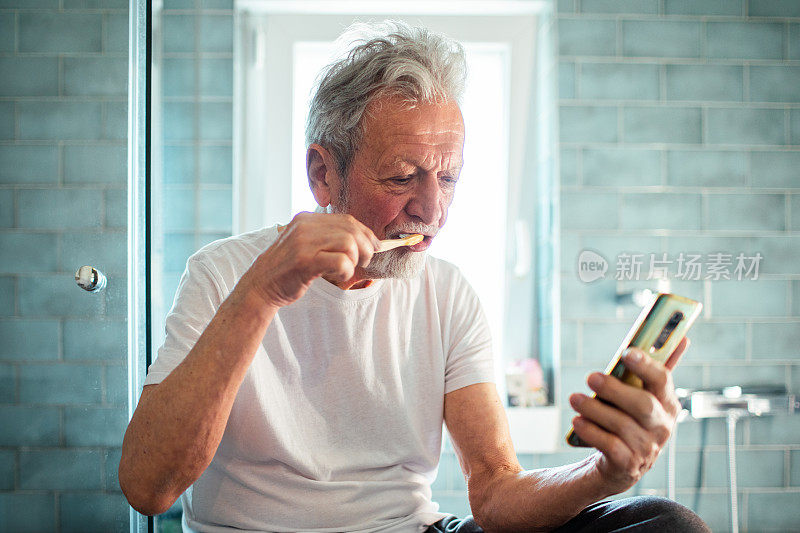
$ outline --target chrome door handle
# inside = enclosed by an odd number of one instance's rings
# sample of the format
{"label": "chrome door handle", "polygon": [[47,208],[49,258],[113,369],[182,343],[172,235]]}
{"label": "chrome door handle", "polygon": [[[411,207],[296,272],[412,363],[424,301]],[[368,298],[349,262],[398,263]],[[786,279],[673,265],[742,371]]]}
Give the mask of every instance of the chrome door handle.
{"label": "chrome door handle", "polygon": [[107,278],[101,271],[91,266],[82,266],[75,272],[75,281],[79,287],[89,292],[98,292],[103,290],[106,286],[107,282]]}

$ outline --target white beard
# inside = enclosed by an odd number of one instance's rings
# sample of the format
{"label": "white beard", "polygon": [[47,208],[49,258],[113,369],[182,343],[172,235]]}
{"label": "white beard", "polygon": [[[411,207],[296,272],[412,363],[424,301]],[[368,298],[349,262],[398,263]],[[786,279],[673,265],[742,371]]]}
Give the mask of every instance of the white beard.
{"label": "white beard", "polygon": [[[363,268],[368,277],[372,279],[398,278],[403,279],[409,279],[418,276],[424,268],[427,252],[413,252],[404,247],[400,247],[382,253],[374,254],[369,264]],[[343,207],[337,208],[330,204],[325,208],[318,208],[318,211],[333,213],[347,213],[347,203],[346,199],[347,189],[343,188],[339,202]],[[418,225],[418,228],[404,228],[405,233],[422,233],[430,230],[430,226]]]}
{"label": "white beard", "polygon": [[413,278],[419,275],[424,267],[426,259],[426,252],[414,252],[402,247],[373,255],[371,262],[364,269],[365,273],[371,278],[397,278],[406,279]]}

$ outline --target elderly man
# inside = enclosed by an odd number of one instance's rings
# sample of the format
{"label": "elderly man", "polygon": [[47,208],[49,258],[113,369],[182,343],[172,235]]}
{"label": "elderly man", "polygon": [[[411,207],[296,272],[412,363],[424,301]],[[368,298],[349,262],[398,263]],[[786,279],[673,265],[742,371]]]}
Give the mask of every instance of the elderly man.
{"label": "elderly man", "polygon": [[[596,373],[588,381],[601,398],[612,399],[617,408],[582,395],[572,395],[577,433],[600,451],[577,465],[525,472],[516,459],[502,406],[493,384],[489,331],[477,298],[456,268],[424,253],[444,224],[462,166],[463,122],[457,103],[466,77],[462,47],[440,35],[392,22],[371,28],[374,34],[326,72],[313,99],[307,129],[307,172],[313,194],[326,213],[300,213],[287,226],[268,228],[213,243],[190,258],[167,322],[167,338],[150,372],[124,440],[119,482],[131,505],[144,514],[163,513],[181,495],[186,531],[456,531],[607,530],[648,525],[658,531],[706,531],[704,524],[691,512],[666,500],[638,499],[596,504],[600,499],[628,490],[652,464],[669,435],[678,409],[668,369],[633,353],[625,361],[647,384],[643,391]],[[467,479],[473,516],[462,520],[440,512],[431,497],[445,422]],[[413,246],[376,254],[379,241],[406,233],[422,233],[425,240]],[[682,344],[667,365],[671,369],[686,346]]]}

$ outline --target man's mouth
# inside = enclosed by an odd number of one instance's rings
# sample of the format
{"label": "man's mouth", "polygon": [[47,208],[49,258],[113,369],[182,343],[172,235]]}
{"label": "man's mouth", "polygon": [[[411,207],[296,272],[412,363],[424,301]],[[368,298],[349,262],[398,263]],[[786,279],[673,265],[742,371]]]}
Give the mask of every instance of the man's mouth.
{"label": "man's mouth", "polygon": [[[434,236],[421,233],[424,235],[423,240],[416,244],[409,246],[404,247],[403,249],[415,252],[421,252],[426,250],[430,245]],[[396,238],[398,239],[407,237],[411,235],[415,235],[417,233],[397,233],[390,238]]]}

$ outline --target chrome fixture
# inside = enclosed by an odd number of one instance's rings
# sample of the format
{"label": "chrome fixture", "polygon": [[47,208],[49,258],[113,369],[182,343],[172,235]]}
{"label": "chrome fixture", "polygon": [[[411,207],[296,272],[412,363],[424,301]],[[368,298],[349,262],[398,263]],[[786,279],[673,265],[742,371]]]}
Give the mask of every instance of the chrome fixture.
{"label": "chrome fixture", "polygon": [[[689,415],[694,419],[725,418],[727,426],[727,442],[731,524],[731,533],[738,533],[738,504],[735,449],[735,432],[738,419],[745,417],[755,417],[784,414],[791,414],[800,409],[800,403],[794,394],[788,394],[784,387],[753,387],[729,386],[720,390],[690,391],[683,389],[676,390],[684,409],[678,417],[679,423]],[[668,469],[668,493],[674,500],[675,488],[675,472],[674,432],[669,444]]]}
{"label": "chrome fixture", "polygon": [[103,290],[107,284],[107,278],[101,271],[91,266],[86,265],[79,268],[75,274],[75,281],[79,287],[89,292],[98,292]]}
{"label": "chrome fixture", "polygon": [[650,288],[627,290],[624,289],[621,282],[617,284],[617,291],[615,295],[615,301],[617,306],[630,305],[634,305],[638,307],[643,307],[649,304],[654,297],[660,293],[671,293],[671,281],[667,278],[658,278],[653,280],[656,287]]}

